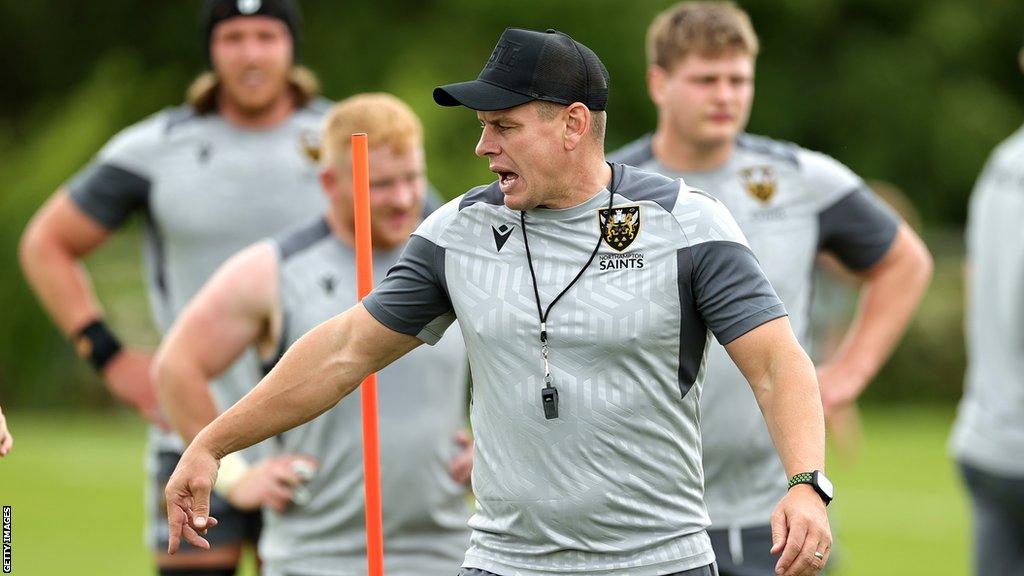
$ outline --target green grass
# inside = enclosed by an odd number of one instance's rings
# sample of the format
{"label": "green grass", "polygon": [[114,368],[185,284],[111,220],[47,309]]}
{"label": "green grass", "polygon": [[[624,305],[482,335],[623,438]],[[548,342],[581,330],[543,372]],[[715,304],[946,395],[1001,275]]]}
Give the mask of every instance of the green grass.
{"label": "green grass", "polygon": [[151,556],[143,541],[144,511],[144,456],[145,426],[138,418],[119,412],[100,414],[37,413],[8,413],[9,426],[15,438],[14,450],[0,462],[0,504],[12,506],[12,554],[13,574],[50,576],[116,574],[155,574]]}
{"label": "green grass", "polygon": [[143,574],[150,561],[143,545],[143,425],[134,418],[114,415],[81,415],[12,413],[7,416],[15,442],[14,450],[0,464],[0,502],[13,507],[12,530],[12,561],[14,574],[36,575],[91,574]]}
{"label": "green grass", "polygon": [[968,525],[968,505],[954,464],[947,455],[946,442],[953,418],[952,407],[922,407],[908,406],[872,407],[864,413],[865,438],[858,460],[852,464],[833,463],[831,473],[836,485],[837,497],[834,507],[836,537],[842,548],[842,565],[836,576],[884,575],[888,574],[946,576],[969,574]]}
{"label": "green grass", "polygon": [[[151,561],[142,541],[144,425],[134,417],[117,413],[72,415],[16,412],[8,416],[17,443],[11,455],[0,462],[0,504],[13,505],[13,574],[55,576],[75,574],[151,574]],[[968,567],[966,506],[954,467],[946,456],[945,444],[953,409],[904,406],[866,409],[864,417],[865,441],[856,464],[834,462],[830,469],[838,491],[833,509],[837,538],[841,541],[843,562],[836,576],[887,575],[965,575]]]}

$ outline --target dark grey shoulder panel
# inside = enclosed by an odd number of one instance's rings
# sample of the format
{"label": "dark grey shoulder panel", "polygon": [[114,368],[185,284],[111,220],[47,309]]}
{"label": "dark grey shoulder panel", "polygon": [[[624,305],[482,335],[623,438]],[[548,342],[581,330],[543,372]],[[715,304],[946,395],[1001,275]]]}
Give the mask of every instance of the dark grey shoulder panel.
{"label": "dark grey shoulder panel", "polygon": [[677,250],[677,268],[681,324],[679,334],[679,364],[678,381],[681,397],[684,397],[696,382],[706,352],[708,328],[700,318],[693,290],[693,267],[692,252],[688,249]]}
{"label": "dark grey shoulder panel", "polygon": [[80,171],[67,185],[69,195],[79,208],[106,228],[112,230],[121,225],[132,212],[147,208],[151,184],[150,178],[109,163],[93,162]]}
{"label": "dark grey shoulder panel", "polygon": [[863,187],[858,187],[843,196],[833,204],[819,213],[819,236],[818,247],[835,255],[848,267],[854,270],[863,270],[875,264],[885,255],[895,239],[901,220],[893,211],[871,192]]}
{"label": "dark grey shoulder panel", "polygon": [[294,229],[288,230],[273,239],[279,249],[281,262],[287,261],[291,257],[315,244],[320,240],[331,235],[330,229],[325,219],[321,217],[314,221]]}
{"label": "dark grey shoulder panel", "polygon": [[[762,271],[754,255],[749,248],[739,243],[724,241],[711,241],[680,249],[677,256],[681,264],[690,263],[691,278],[680,278],[680,282],[691,281],[691,288],[696,308],[705,325],[713,332],[720,343],[725,345],[767,321],[786,315],[785,308]],[[680,267],[681,272],[686,268]]]}
{"label": "dark grey shoulder panel", "polygon": [[464,194],[459,206],[460,211],[471,205],[482,202],[487,204],[500,206],[504,204],[504,196],[500,189],[498,182],[496,181],[488,185],[484,185],[476,187]]}
{"label": "dark grey shoulder panel", "polygon": [[362,301],[364,306],[374,318],[391,329],[401,333],[416,336],[429,324],[440,316],[450,313],[452,309],[445,278],[445,250],[422,236],[413,235],[396,263],[390,270],[382,282]]}
{"label": "dark grey shoulder panel", "polygon": [[793,143],[775,140],[765,137],[744,133],[737,136],[736,141],[737,147],[773,157],[790,163],[795,166],[799,166],[799,160],[797,154],[799,147]]}
{"label": "dark grey shoulder panel", "polygon": [[652,146],[653,133],[648,133],[640,138],[608,154],[606,159],[610,162],[625,164],[633,166],[640,166],[654,158]]}
{"label": "dark grey shoulder panel", "polygon": [[651,201],[657,203],[665,210],[671,213],[677,201],[681,181],[658,174],[642,170],[626,164],[612,164],[613,180],[617,179],[617,184],[613,184],[616,194],[633,201]]}
{"label": "dark grey shoulder panel", "polygon": [[164,125],[163,132],[165,136],[169,134],[175,129],[194,119],[199,118],[194,108],[189,105],[183,105],[166,111],[166,121]]}

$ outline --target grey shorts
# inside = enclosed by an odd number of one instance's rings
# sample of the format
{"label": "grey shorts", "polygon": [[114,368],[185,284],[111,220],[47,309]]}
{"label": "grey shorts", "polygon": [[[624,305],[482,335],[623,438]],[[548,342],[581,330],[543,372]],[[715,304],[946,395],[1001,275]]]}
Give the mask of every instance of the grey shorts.
{"label": "grey shorts", "polygon": [[[155,455],[156,461],[151,463],[150,471],[155,473],[149,483],[148,521],[147,540],[154,551],[165,552],[168,544],[168,529],[164,489],[180,458],[180,454],[172,452],[160,452]],[[210,529],[205,537],[213,547],[239,544],[243,542],[257,543],[262,523],[260,511],[248,512],[239,511],[215,494],[211,494],[211,508],[210,515],[217,519],[218,525],[214,528]],[[180,549],[184,552],[202,551],[182,540]]]}
{"label": "grey shorts", "polygon": [[960,463],[961,472],[971,498],[973,515],[973,571],[977,575],[1024,576],[1024,478],[1014,478],[998,476],[969,465]]}
{"label": "grey shorts", "polygon": [[[714,564],[709,565],[672,574],[665,576],[720,576]],[[460,571],[459,576],[500,576],[493,573],[475,568],[464,568]]]}
{"label": "grey shorts", "polygon": [[771,556],[771,529],[769,525],[738,529],[708,529],[707,532],[711,540],[719,570],[721,576],[775,576],[775,566],[779,557]]}
{"label": "grey shorts", "polygon": [[[719,570],[721,576],[775,576],[775,567],[780,556],[771,556],[771,525],[764,525],[738,529],[708,529]],[[835,569],[838,555],[837,547],[834,542],[826,568],[819,574],[826,574]]]}

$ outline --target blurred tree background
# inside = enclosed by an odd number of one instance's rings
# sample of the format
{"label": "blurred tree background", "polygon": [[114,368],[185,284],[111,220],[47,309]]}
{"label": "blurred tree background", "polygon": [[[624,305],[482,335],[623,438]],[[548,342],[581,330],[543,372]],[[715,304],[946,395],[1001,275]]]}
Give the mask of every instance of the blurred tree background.
{"label": "blurred tree background", "polygon": [[[962,336],[961,235],[968,194],[988,152],[1024,121],[1024,79],[1016,59],[1024,37],[1024,2],[1013,0],[761,0],[739,2],[749,11],[762,41],[751,130],[834,155],[864,177],[889,181],[902,188],[922,215],[923,233],[938,261],[934,285],[909,335],[868,396],[877,401],[921,399],[951,402],[959,396],[964,360]],[[16,245],[21,231],[37,207],[120,129],[164,107],[180,104],[185,86],[204,67],[197,17],[200,1],[104,0],[81,2],[0,0],[0,50],[7,88],[0,90],[0,283],[0,399],[5,407],[92,406],[111,402],[87,367],[78,361],[30,294],[17,266]],[[602,57],[612,76],[608,145],[611,150],[653,128],[655,116],[644,86],[644,33],[652,17],[671,2],[590,0],[483,2],[466,0],[345,2],[302,0],[305,20],[301,59],[320,75],[326,96],[336,100],[360,91],[387,90],[407,100],[424,120],[431,181],[449,198],[493,177],[472,153],[479,128],[471,111],[435,107],[429,94],[435,85],[475,77],[504,27],[559,28],[591,47]],[[138,228],[130,227],[89,261],[113,325],[131,342],[155,343],[138,272]]]}

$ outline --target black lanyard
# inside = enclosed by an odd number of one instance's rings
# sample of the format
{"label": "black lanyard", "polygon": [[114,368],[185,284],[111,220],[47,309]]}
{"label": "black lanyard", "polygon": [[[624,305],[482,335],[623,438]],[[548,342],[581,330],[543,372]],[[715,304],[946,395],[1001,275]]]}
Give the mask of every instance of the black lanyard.
{"label": "black lanyard", "polygon": [[[546,419],[553,419],[558,417],[558,390],[552,383],[548,359],[549,351],[547,343],[547,319],[553,307],[572,287],[579,280],[595,258],[601,245],[602,237],[599,229],[597,243],[590,255],[588,260],[572,280],[552,301],[545,310],[542,310],[538,286],[530,249],[526,227],[525,211],[521,211],[520,215],[523,238],[534,290],[535,298],[540,326],[539,334],[545,374],[544,379],[545,384],[541,392],[542,403]],[[615,166],[609,163],[612,173],[608,209],[610,214],[617,185],[615,178]]]}

